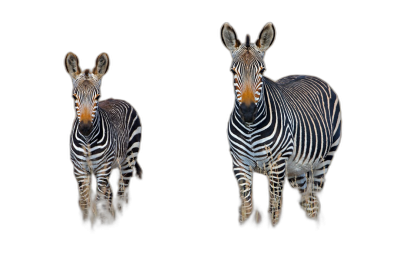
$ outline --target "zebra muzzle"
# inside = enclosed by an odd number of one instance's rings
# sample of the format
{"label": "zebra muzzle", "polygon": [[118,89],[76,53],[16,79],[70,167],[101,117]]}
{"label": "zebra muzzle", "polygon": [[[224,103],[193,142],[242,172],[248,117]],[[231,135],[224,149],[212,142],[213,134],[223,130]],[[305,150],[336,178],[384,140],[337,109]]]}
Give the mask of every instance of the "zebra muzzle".
{"label": "zebra muzzle", "polygon": [[84,123],[85,122],[80,122],[79,124],[79,128],[78,128],[80,133],[84,136],[88,136],[92,130],[93,126],[94,125],[90,122]]}
{"label": "zebra muzzle", "polygon": [[241,116],[243,121],[247,123],[250,123],[254,122],[256,113],[256,104],[254,103],[250,103],[250,105],[245,105],[247,104],[242,103],[239,108],[239,112]]}

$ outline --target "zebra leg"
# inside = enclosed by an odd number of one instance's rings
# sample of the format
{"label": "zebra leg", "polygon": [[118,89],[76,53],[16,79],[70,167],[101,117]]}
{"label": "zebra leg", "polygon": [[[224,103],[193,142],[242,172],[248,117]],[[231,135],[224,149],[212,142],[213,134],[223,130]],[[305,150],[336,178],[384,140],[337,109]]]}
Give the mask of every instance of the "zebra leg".
{"label": "zebra leg", "polygon": [[244,223],[250,216],[252,212],[252,180],[253,172],[249,166],[245,166],[243,165],[239,166],[234,163],[233,170],[239,186],[240,195],[241,201],[241,205],[239,209],[239,222]]}
{"label": "zebra leg", "polygon": [[299,189],[301,196],[300,204],[302,208],[306,211],[307,216],[312,218],[317,216],[319,210],[320,204],[315,192],[313,192],[314,182],[318,184],[319,186],[323,185],[323,177],[317,177],[317,179],[313,181],[312,177],[312,172],[308,172],[301,175],[300,176],[288,177],[289,182],[293,188]]}
{"label": "zebra leg", "polygon": [[115,218],[115,214],[114,209],[112,203],[112,196],[113,196],[109,180],[110,175],[111,171],[111,164],[107,164],[101,169],[96,172],[97,185],[96,208],[95,215],[100,217],[102,222],[111,222]]}
{"label": "zebra leg", "polygon": [[270,186],[270,200],[269,198],[270,203],[269,212],[271,217],[271,221],[273,226],[277,224],[279,220],[282,204],[282,194],[285,175],[286,167],[286,160],[278,160],[270,165],[268,175]]}
{"label": "zebra leg", "polygon": [[127,153],[126,159],[120,166],[120,172],[121,174],[119,182],[118,198],[118,202],[117,206],[120,211],[122,210],[122,206],[123,202],[128,203],[129,198],[128,197],[128,188],[131,177],[132,178],[135,168],[136,172],[136,176],[141,179],[142,173],[142,169],[137,161],[137,157],[139,150],[140,140],[140,136],[137,135],[129,142],[130,148]]}
{"label": "zebra leg", "polygon": [[321,191],[324,185],[325,181],[325,176],[328,171],[331,161],[333,158],[333,154],[328,153],[328,154],[318,165],[315,170],[313,170],[307,173],[307,182],[308,184],[307,189],[302,195],[300,203],[301,207],[306,211],[306,215],[311,218],[316,218],[320,210],[320,203],[316,193]]}
{"label": "zebra leg", "polygon": [[118,195],[118,200],[117,207],[121,212],[123,203],[128,203],[128,188],[131,177],[132,179],[133,173],[133,163],[130,162],[130,159],[126,159],[120,168],[120,173],[119,187],[117,195]]}
{"label": "zebra leg", "polygon": [[301,174],[303,175],[298,176],[294,176],[288,177],[286,178],[291,188],[297,189],[302,197],[304,195],[307,193],[307,177],[305,173]]}
{"label": "zebra leg", "polygon": [[307,187],[307,178],[305,173],[299,176],[288,177],[288,180],[290,184],[293,188],[297,188],[300,192],[300,193],[304,193],[306,191]]}
{"label": "zebra leg", "polygon": [[83,169],[75,167],[74,168],[74,174],[78,183],[79,191],[79,205],[82,212],[83,218],[85,220],[87,219],[89,214],[90,208],[90,173]]}

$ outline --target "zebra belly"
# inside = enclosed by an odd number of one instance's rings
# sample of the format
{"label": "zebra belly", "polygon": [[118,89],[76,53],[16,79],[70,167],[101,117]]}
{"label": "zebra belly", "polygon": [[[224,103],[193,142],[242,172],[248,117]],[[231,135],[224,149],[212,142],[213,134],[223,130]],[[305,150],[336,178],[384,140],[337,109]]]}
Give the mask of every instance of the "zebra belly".
{"label": "zebra belly", "polygon": [[286,173],[288,177],[300,176],[301,175],[310,171],[312,168],[310,164],[304,164],[297,162],[288,160],[286,168]]}
{"label": "zebra belly", "polygon": [[286,166],[286,175],[289,177],[299,176],[310,171],[318,166],[319,162],[319,160],[317,160],[313,162],[299,162],[294,160],[294,156],[292,155],[291,159],[290,157],[289,159]]}

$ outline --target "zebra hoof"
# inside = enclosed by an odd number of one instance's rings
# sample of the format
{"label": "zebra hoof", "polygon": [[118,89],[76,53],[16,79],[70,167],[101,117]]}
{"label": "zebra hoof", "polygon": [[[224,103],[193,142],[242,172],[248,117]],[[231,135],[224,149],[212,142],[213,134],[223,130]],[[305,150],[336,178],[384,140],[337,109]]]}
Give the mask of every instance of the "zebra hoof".
{"label": "zebra hoof", "polygon": [[257,210],[256,209],[255,216],[255,220],[256,224],[259,224],[261,222],[262,218],[260,212]]}
{"label": "zebra hoof", "polygon": [[124,191],[125,192],[119,192],[118,194],[117,207],[118,211],[122,211],[122,208],[124,204],[128,204],[129,201],[128,192]]}
{"label": "zebra hoof", "polygon": [[280,209],[278,210],[274,209],[270,209],[270,217],[272,225],[273,226],[277,225],[278,221],[279,223],[280,215],[280,211],[281,213]]}
{"label": "zebra hoof", "polygon": [[250,218],[251,214],[252,213],[247,213],[245,209],[240,208],[239,211],[239,223],[240,225],[244,225],[249,218]]}
{"label": "zebra hoof", "polygon": [[242,224],[245,222],[246,218],[243,217],[242,214],[239,214],[239,223]]}
{"label": "zebra hoof", "polygon": [[117,207],[118,211],[122,212],[122,207],[121,203],[117,203]]}
{"label": "zebra hoof", "polygon": [[89,214],[88,210],[84,210],[83,212],[82,210],[82,215],[83,221],[85,221],[89,218]]}
{"label": "zebra hoof", "polygon": [[115,214],[113,209],[99,213],[99,217],[102,224],[111,224],[115,219]]}
{"label": "zebra hoof", "polygon": [[82,209],[81,212],[82,217],[83,221],[87,221],[89,219],[90,213],[90,209]]}

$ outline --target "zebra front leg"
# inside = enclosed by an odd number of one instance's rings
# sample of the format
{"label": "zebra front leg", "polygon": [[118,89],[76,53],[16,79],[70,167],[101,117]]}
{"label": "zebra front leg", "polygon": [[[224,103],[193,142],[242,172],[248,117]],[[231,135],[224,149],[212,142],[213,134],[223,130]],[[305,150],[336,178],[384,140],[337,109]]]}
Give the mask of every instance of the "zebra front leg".
{"label": "zebra front leg", "polygon": [[101,221],[104,223],[113,221],[115,217],[114,209],[112,203],[112,199],[113,195],[109,181],[111,170],[111,164],[105,166],[101,169],[97,171],[96,170],[97,187],[96,206],[95,215],[100,217]]}
{"label": "zebra front leg", "polygon": [[234,165],[233,170],[239,186],[241,202],[241,205],[239,209],[239,222],[244,223],[250,216],[252,212],[252,180],[253,172],[250,166],[244,166]]}
{"label": "zebra front leg", "polygon": [[78,183],[79,191],[79,205],[82,212],[83,219],[86,220],[88,217],[90,210],[90,173],[85,170],[80,168],[74,167],[74,174]]}
{"label": "zebra front leg", "polygon": [[270,164],[268,171],[270,197],[269,201],[270,203],[269,211],[271,218],[271,222],[273,226],[277,224],[279,220],[282,204],[282,194],[285,175],[286,167],[286,160],[279,160]]}

